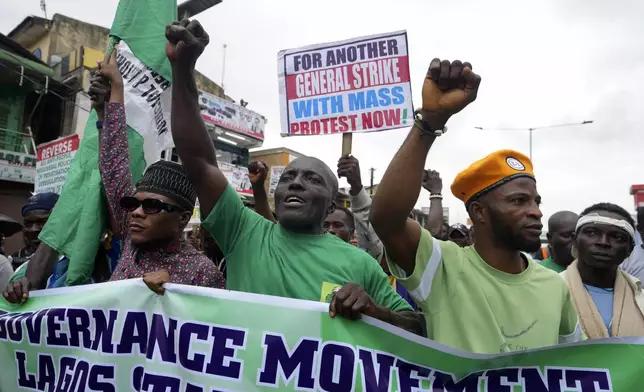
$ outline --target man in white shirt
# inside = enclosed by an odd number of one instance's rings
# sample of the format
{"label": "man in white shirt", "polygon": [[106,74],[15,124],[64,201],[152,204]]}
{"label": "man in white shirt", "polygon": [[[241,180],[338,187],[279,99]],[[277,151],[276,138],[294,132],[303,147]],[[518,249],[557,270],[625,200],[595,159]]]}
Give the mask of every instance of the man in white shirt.
{"label": "man in white shirt", "polygon": [[644,282],[644,247],[642,239],[642,232],[644,232],[644,206],[637,209],[637,228],[635,242],[635,246],[629,257],[620,265],[620,269],[637,278],[642,282]]}

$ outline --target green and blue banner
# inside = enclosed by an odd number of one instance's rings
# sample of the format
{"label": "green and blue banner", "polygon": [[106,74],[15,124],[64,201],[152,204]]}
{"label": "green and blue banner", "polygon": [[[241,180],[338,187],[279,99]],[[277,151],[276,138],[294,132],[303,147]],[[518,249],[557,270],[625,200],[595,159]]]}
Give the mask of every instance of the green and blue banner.
{"label": "green and blue banner", "polygon": [[487,355],[463,353],[369,318],[354,322],[339,318],[328,318],[328,304],[228,291],[168,284],[164,296],[155,295],[138,279],[33,292],[25,305],[10,305],[2,300],[0,309],[0,392],[29,391],[130,391],[167,392],[280,391],[519,392],[602,392],[606,391],[635,392],[644,390],[644,338],[600,340],[509,354]]}

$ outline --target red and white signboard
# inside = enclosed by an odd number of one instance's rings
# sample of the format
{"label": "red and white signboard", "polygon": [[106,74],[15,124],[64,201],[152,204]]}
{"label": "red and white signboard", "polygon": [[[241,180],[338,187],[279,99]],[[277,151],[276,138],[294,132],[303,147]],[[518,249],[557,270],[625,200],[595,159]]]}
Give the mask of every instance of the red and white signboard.
{"label": "red and white signboard", "polygon": [[632,185],[630,190],[630,194],[634,196],[635,206],[636,210],[638,208],[644,207],[644,184],[639,184],[635,185]]}
{"label": "red and white signboard", "polygon": [[37,147],[36,177],[35,186],[35,193],[52,192],[60,194],[62,187],[66,181],[71,162],[79,147],[79,138],[77,134],[73,135],[42,144]]}
{"label": "red and white signboard", "polygon": [[410,81],[407,38],[405,30],[392,33],[369,36],[331,43],[313,45],[301,48],[285,50],[278,53],[278,72],[282,127],[281,136],[332,134],[350,132],[373,132],[410,126],[413,121],[413,108]]}

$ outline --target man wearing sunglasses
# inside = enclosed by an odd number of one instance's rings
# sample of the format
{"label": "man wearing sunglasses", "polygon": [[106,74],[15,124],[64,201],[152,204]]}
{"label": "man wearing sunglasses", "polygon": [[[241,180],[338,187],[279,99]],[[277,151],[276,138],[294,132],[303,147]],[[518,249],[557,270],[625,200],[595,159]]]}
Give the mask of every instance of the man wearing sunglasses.
{"label": "man wearing sunglasses", "polygon": [[[121,259],[109,280],[118,280],[143,277],[150,288],[158,293],[163,293],[162,284],[166,282],[220,288],[224,287],[223,276],[211,261],[182,240],[182,235],[195,207],[196,193],[181,165],[167,161],[159,161],[149,166],[135,187],[132,181],[123,94],[123,81],[116,64],[116,57],[114,54],[107,63],[99,63],[98,76],[91,81],[90,93],[93,101],[109,95],[109,100],[105,108],[105,124],[97,124],[100,129],[100,152],[99,167],[109,207],[121,237],[125,239]],[[109,81],[110,87],[104,82]]]}

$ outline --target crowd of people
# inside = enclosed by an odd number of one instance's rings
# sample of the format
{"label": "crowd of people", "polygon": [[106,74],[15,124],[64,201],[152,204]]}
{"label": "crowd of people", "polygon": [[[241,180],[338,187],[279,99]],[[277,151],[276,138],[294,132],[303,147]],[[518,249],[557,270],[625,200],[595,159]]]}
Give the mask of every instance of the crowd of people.
{"label": "crowd of people", "polygon": [[[248,167],[255,201],[254,210],[245,206],[218,166],[215,150],[201,117],[195,78],[195,64],[210,40],[200,23],[185,19],[168,27],[166,52],[172,66],[172,135],[182,164],[160,161],[150,165],[135,185],[130,174],[123,83],[113,56],[100,64],[88,90],[99,119],[100,149],[99,167],[111,220],[95,262],[92,283],[141,277],[154,292],[163,295],[165,283],[170,282],[330,303],[328,316],[355,319],[367,315],[452,347],[475,353],[509,352],[603,337],[644,336],[643,251],[644,210],[638,211],[637,224],[625,209],[610,203],[597,203],[578,214],[568,211],[557,212],[547,222],[548,258],[539,263],[528,254],[541,249],[541,201],[531,159],[514,150],[499,150],[473,163],[458,174],[451,185],[451,193],[463,202],[473,226],[447,226],[442,217],[442,180],[438,172],[423,168],[431,147],[444,132],[449,119],[476,100],[481,80],[468,62],[433,59],[422,87],[422,103],[408,136],[392,160],[372,200],[362,183],[358,158],[350,155],[340,156],[335,172],[317,157],[303,157],[293,160],[282,173],[275,191],[275,211],[271,211],[264,185],[269,169],[264,162],[252,162]],[[37,238],[58,196],[44,193],[30,198],[23,209],[25,248],[11,257],[15,270],[8,283],[0,281],[4,299],[15,304],[26,301],[31,290],[62,286],[69,261]],[[184,240],[183,234],[198,198],[202,217],[201,252]],[[430,192],[430,212],[425,228],[409,217],[423,187]],[[350,209],[335,204],[339,178],[345,178],[350,186]]]}

